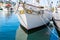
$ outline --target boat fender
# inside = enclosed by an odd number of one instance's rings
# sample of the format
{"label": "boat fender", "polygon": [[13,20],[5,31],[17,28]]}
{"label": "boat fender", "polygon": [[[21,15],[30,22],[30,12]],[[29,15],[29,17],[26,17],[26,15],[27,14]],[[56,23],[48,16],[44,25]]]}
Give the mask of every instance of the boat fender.
{"label": "boat fender", "polygon": [[20,10],[20,14],[24,14],[24,10]]}
{"label": "boat fender", "polygon": [[20,14],[24,14],[25,13],[25,9],[24,11],[23,7],[19,7],[19,9],[18,9]]}
{"label": "boat fender", "polygon": [[26,11],[28,14],[32,14],[32,10],[27,9]]}

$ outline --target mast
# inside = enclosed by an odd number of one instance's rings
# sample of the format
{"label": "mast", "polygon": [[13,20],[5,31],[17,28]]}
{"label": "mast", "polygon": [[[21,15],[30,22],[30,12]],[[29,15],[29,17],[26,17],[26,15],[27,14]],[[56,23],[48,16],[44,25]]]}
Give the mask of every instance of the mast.
{"label": "mast", "polygon": [[60,0],[58,1],[57,2],[57,6],[60,6]]}

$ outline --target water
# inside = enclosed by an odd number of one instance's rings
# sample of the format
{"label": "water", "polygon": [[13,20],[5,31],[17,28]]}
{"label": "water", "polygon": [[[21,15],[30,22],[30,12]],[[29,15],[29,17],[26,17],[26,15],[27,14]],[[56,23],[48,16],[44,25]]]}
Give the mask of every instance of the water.
{"label": "water", "polygon": [[[22,33],[21,28],[19,28],[19,26],[20,24],[16,15],[11,13],[11,15],[7,17],[3,16],[3,14],[4,13],[0,12],[0,40],[13,40],[17,39],[21,40],[18,38],[21,38],[21,34],[23,34],[22,37],[23,38],[25,34]],[[49,35],[52,35],[50,34],[46,35],[45,31],[46,33],[45,29],[42,31],[38,32],[39,34],[41,38],[42,37],[42,39],[46,37],[47,39]],[[44,34],[46,36],[41,36],[42,35]],[[16,30],[19,29],[18,31]],[[47,33],[49,33],[48,31]],[[17,37],[15,36],[17,35]],[[49,31],[50,31],[50,30],[49,29]],[[52,31],[52,30],[51,29],[51,31]],[[17,31],[17,34],[16,33]],[[33,35],[34,35],[34,34],[33,33]],[[36,37],[36,36],[35,35],[35,37]],[[34,37],[33,36],[33,38],[34,38]],[[51,38],[51,37],[50,36],[50,38]],[[30,40],[30,39],[29,38],[29,40]],[[36,33],[37,33],[37,32],[36,32]]]}
{"label": "water", "polygon": [[13,14],[8,17],[3,16],[1,12],[0,13],[0,40],[15,40],[16,32],[16,31],[18,28],[20,24],[16,15],[14,14]]}

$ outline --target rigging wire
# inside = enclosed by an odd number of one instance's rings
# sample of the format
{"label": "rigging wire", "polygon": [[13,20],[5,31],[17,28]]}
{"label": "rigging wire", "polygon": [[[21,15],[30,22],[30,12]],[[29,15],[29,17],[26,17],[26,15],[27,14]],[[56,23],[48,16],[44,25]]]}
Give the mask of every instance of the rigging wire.
{"label": "rigging wire", "polygon": [[[24,25],[28,27],[25,23],[23,19],[20,14],[17,14],[21,19],[23,21]],[[20,11],[18,11],[18,10],[20,3],[19,1],[17,9],[15,13],[15,14]]]}
{"label": "rigging wire", "polygon": [[[54,34],[51,30],[49,27],[50,26],[47,26],[47,25],[41,15],[40,19],[41,18],[44,24],[45,24],[51,33],[52,33],[58,38],[59,38],[58,35]],[[53,29],[55,26],[52,22]],[[47,20],[49,20],[48,17]],[[45,15],[45,17],[46,17],[46,16]]]}

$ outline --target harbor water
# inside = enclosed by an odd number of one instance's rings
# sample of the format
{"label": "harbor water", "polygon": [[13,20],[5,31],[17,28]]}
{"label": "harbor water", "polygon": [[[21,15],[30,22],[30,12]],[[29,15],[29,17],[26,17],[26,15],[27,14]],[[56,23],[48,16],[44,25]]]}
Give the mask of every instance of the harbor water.
{"label": "harbor water", "polygon": [[0,40],[15,40],[16,32],[16,31],[18,28],[20,24],[16,15],[14,14],[10,15],[8,19],[8,17],[3,17],[2,13],[0,13]]}

